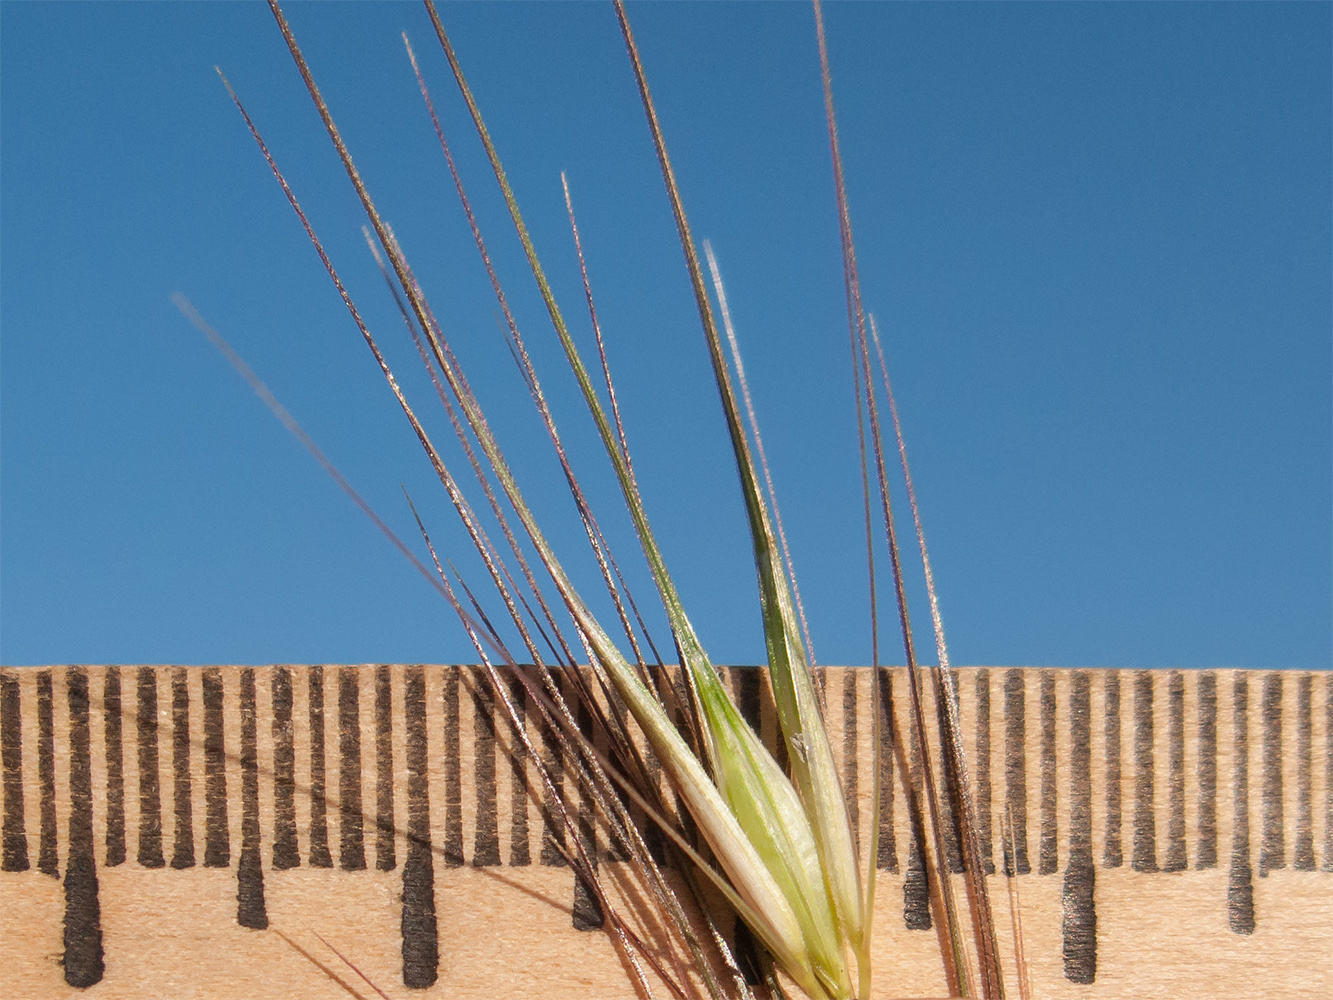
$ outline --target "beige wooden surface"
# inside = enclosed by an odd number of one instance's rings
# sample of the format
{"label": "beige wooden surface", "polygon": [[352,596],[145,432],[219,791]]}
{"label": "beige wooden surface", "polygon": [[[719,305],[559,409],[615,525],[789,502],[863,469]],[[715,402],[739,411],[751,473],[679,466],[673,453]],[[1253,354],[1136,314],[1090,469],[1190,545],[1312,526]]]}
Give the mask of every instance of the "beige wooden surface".
{"label": "beige wooden surface", "polygon": [[[62,964],[70,819],[70,711],[67,667],[50,670],[58,878],[38,871],[42,778],[36,749],[38,670],[7,670],[21,704],[23,821],[31,868],[0,872],[0,997],[333,997],[349,995],[318,966],[284,942],[283,934],[366,996],[375,995],[320,940],[321,935],[391,997],[630,997],[629,979],[606,933],[571,927],[572,874],[539,862],[542,822],[537,802],[527,802],[530,866],[472,867],[478,818],[476,730],[467,671],[460,673],[457,757],[464,866],[450,867],[440,852],[449,817],[445,668],[425,667],[426,727],[431,743],[429,790],[439,951],[438,982],[424,990],[403,986],[400,923],[407,817],[403,699],[405,667],[392,667],[396,867],[375,870],[376,734],[374,667],[358,670],[360,759],[367,870],[310,868],[308,686],[292,684],[300,867],[279,872],[270,865],[275,833],[271,670],[255,667],[259,842],[268,930],[250,930],[237,924],[237,861],[242,841],[240,668],[222,669],[230,866],[202,868],[206,800],[200,670],[189,670],[191,797],[196,868],[144,868],[136,862],[139,825],[134,668],[121,668],[126,862],[105,866],[108,803],[103,668],[87,667],[93,835],[105,968],[101,981],[83,990],[65,984]],[[1276,729],[1265,727],[1265,691],[1277,693],[1268,673],[1247,674],[1248,817],[1255,923],[1250,935],[1232,932],[1228,906],[1235,828],[1236,673],[1216,670],[1216,867],[1200,870],[1199,682],[1202,674],[1183,672],[1183,756],[1172,769],[1171,673],[1119,671],[1123,865],[1104,867],[1108,830],[1106,695],[1110,673],[1090,670],[1091,846],[1095,864],[1096,978],[1089,986],[1066,979],[1062,925],[1071,828],[1071,672],[1028,669],[1020,674],[1026,731],[1019,762],[1027,789],[1027,845],[1033,873],[1017,877],[1034,992],[1038,997],[1333,997],[1333,863],[1328,853],[1331,675],[1282,674]],[[936,996],[945,992],[936,931],[908,930],[904,920],[904,878],[909,831],[900,774],[894,774],[897,872],[881,872],[875,930],[876,996]],[[1136,769],[1136,738],[1147,738],[1134,684],[1150,677],[1154,857],[1161,863],[1170,853],[1171,784],[1182,777],[1187,868],[1179,872],[1133,870],[1135,811],[1145,775]],[[854,718],[861,834],[870,832],[871,676],[867,670],[829,670],[825,689],[835,747],[844,748],[845,722]],[[1006,798],[1007,670],[989,670],[993,856],[1002,865],[998,834]],[[157,670],[162,843],[168,862],[175,839],[170,667]],[[339,862],[339,668],[324,670],[330,850]],[[513,843],[505,725],[499,724],[496,794],[500,856],[510,860]],[[1054,779],[1057,871],[1039,875],[1043,772]],[[959,677],[965,734],[973,749],[977,732],[977,671],[963,669]],[[1011,938],[1004,877],[990,877],[1001,943],[1012,988]],[[1054,759],[1042,762],[1042,694],[1054,693]],[[1261,851],[1274,846],[1276,805],[1283,866],[1261,874]],[[895,715],[900,733],[906,731],[906,685],[901,672],[894,672]],[[1303,829],[1311,835],[1315,871],[1295,869],[1295,853]],[[773,736],[772,706],[764,705],[761,729]],[[616,882],[624,867],[603,861],[603,871]],[[1303,677],[1309,676],[1309,715],[1301,701]]]}

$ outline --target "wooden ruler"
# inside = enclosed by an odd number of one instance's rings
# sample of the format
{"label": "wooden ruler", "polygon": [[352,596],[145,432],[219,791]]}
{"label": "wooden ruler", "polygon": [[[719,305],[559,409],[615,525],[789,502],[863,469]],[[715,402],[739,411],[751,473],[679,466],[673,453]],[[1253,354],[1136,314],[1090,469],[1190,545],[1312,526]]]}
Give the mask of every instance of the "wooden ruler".
{"label": "wooden ruler", "polygon": [[[330,950],[335,948],[391,997],[631,996],[630,981],[601,925],[602,914],[551,843],[563,834],[544,818],[539,783],[475,667],[375,666],[67,667],[0,670],[3,801],[0,834],[0,995],[11,1000],[79,994],[103,997],[346,997],[333,974],[369,997],[374,993]],[[1333,997],[1333,673],[1160,670],[959,669],[961,708],[1003,954],[1013,955],[1004,873],[1014,870],[1036,997],[1160,996]],[[880,824],[875,942],[877,996],[938,996],[946,990],[906,789],[913,768],[904,671],[832,668],[822,672],[828,719],[861,836]],[[618,856],[574,781],[561,788],[610,881],[634,898]],[[726,670],[742,710],[772,746],[777,728],[761,671]],[[879,815],[871,815],[872,709],[876,697],[887,711],[886,768]],[[1006,810],[1014,817],[1015,851],[1000,836]],[[560,751],[533,730],[558,773]],[[957,869],[956,835],[945,837]]]}

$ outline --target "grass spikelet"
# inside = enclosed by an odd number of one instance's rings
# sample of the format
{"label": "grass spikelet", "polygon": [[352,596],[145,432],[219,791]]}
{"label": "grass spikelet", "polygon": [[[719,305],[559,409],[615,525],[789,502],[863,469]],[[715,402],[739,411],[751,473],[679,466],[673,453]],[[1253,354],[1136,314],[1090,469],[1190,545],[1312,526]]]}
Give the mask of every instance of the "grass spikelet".
{"label": "grass spikelet", "polygon": [[[366,239],[504,541],[495,544],[399,383],[263,140],[235,94],[231,94],[443,486],[505,610],[494,616],[449,561],[440,558],[412,499],[407,500],[435,569],[433,574],[364,502],[237,357],[229,356],[269,406],[449,603],[476,650],[496,698],[547,792],[550,819],[565,832],[557,848],[592,895],[628,973],[644,996],[654,995],[650,973],[683,999],[692,986],[664,968],[658,932],[683,942],[698,981],[711,997],[752,996],[739,963],[722,937],[701,889],[711,883],[743,920],[762,949],[759,970],[774,995],[785,995],[784,980],[815,998],[870,997],[876,834],[862,860],[824,721],[809,630],[719,268],[706,242],[714,307],[629,20],[620,0],[614,6],[674,217],[741,486],[757,579],[769,677],[791,772],[787,775],[733,702],[688,615],[651,526],[632,464],[567,180],[561,179],[609,412],[564,318],[476,100],[434,2],[424,0],[429,19],[489,163],[555,334],[602,443],[672,634],[685,688],[671,692],[659,653],[568,456],[542,383],[483,238],[415,52],[404,34],[407,55],[501,314],[501,333],[552,445],[630,654],[598,618],[544,532],[392,229],[379,213],[278,3],[269,5],[316,110],[367,216]],[[951,706],[952,688],[932,578],[877,327],[866,332],[837,142],[821,13],[815,10],[838,198],[858,407],[866,406],[912,684],[914,727],[935,836],[934,886],[944,903],[949,979],[966,995],[973,977],[941,858],[940,811],[960,803],[941,803],[933,774],[892,518],[868,344],[875,341],[928,578],[941,663],[936,694]],[[576,779],[582,804],[593,806],[660,910],[660,925],[647,929],[619,912],[600,871],[586,819],[569,815],[514,695],[519,692]],[[956,719],[946,711],[941,719],[948,787],[958,790],[967,836],[970,805]],[[649,847],[647,832],[660,829],[705,923],[693,925]],[[983,882],[971,895],[976,928],[990,920]],[[998,972],[978,930],[984,993]],[[660,770],[682,808],[678,824],[656,778]],[[183,299],[177,305],[225,351],[225,344]],[[522,646],[516,656],[500,631],[506,615]],[[703,837],[704,851],[680,827],[687,824]],[[879,702],[876,697],[874,743],[879,754]],[[575,669],[580,646],[591,670]],[[879,665],[878,637],[872,620],[875,668]],[[640,829],[630,804],[648,818]],[[863,475],[869,519],[869,474]]]}

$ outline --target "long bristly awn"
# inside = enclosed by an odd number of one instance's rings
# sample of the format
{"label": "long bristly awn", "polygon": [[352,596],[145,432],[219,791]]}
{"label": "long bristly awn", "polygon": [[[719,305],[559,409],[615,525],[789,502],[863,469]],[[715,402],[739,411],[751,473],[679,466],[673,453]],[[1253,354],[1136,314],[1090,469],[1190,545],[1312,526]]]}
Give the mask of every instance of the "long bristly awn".
{"label": "long bristly awn", "polygon": [[[712,997],[753,995],[740,963],[718,929],[714,892],[743,919],[760,946],[761,979],[778,995],[792,985],[814,998],[871,997],[874,986],[870,960],[876,865],[875,826],[867,845],[858,845],[825,726],[809,631],[717,258],[706,242],[707,278],[688,220],[647,78],[623,3],[614,6],[673,214],[740,482],[758,582],[768,677],[786,753],[785,768],[740,714],[692,623],[652,529],[630,455],[567,180],[562,183],[598,358],[600,388],[573,337],[538,256],[490,133],[434,2],[425,0],[432,27],[491,167],[556,337],[601,441],[671,632],[678,672],[664,664],[568,454],[530,351],[496,273],[415,52],[403,38],[429,117],[496,299],[502,335],[551,442],[615,613],[615,627],[605,627],[547,537],[398,239],[371,196],[281,8],[269,0],[278,26],[367,218],[367,240],[504,541],[496,543],[403,388],[251,117],[223,80],[404,414],[480,558],[518,645],[505,638],[481,598],[437,551],[414,504],[408,501],[430,559],[428,565],[381,520],[186,299],[176,297],[182,312],[207,334],[336,481],[444,597],[467,634],[523,751],[530,756],[566,837],[559,849],[593,896],[635,986],[651,997],[655,983],[682,998],[701,988]],[[877,325],[863,307],[835,117],[822,10],[815,0],[814,15],[837,200],[868,533],[877,516],[885,533],[910,682],[912,733],[920,752],[933,900],[944,929],[942,955],[947,981],[955,994],[1003,997],[1003,980],[986,882],[981,873],[953,682],[925,539]],[[625,914],[560,796],[513,698],[520,691],[563,753],[659,912],[655,927]],[[925,719],[922,669],[917,666],[889,486],[879,399],[887,401],[929,592],[939,664],[931,673],[940,714],[938,755]],[[968,908],[965,916],[943,867],[945,811],[959,817]],[[671,935],[689,952],[693,975],[681,979],[663,965],[652,935]],[[667,879],[659,855],[684,878]],[[665,838],[665,851],[654,850],[649,838]],[[943,782],[932,762],[943,757]]]}

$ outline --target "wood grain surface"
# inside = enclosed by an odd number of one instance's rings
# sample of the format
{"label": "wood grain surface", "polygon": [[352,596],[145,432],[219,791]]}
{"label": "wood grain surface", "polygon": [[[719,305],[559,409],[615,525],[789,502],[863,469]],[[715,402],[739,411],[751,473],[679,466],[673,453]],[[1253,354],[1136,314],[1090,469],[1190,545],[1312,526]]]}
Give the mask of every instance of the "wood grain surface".
{"label": "wood grain surface", "polygon": [[[333,997],[375,993],[336,953],[340,953],[390,997],[628,997],[634,994],[596,902],[562,862],[534,771],[513,751],[513,732],[475,667],[368,665],[361,666],[12,668],[0,671],[3,802],[0,806],[0,997]],[[1163,671],[964,668],[957,671],[962,716],[1007,978],[1015,992],[1005,873],[1014,872],[1036,997],[1333,997],[1333,674],[1268,671]],[[940,996],[945,990],[937,925],[928,903],[908,792],[917,752],[907,734],[907,680],[901,668],[821,670],[827,717],[862,841],[880,824],[875,940],[877,997]],[[560,789],[630,919],[647,920],[644,903],[576,781],[565,778]],[[761,671],[732,667],[725,672],[740,706],[772,746],[776,721]],[[886,708],[881,808],[872,807],[874,700]],[[560,766],[558,748],[528,722],[549,763]],[[1015,851],[1001,837],[1006,810],[1014,817]],[[955,834],[947,830],[947,863],[959,870]],[[682,961],[664,944],[664,963]]]}

